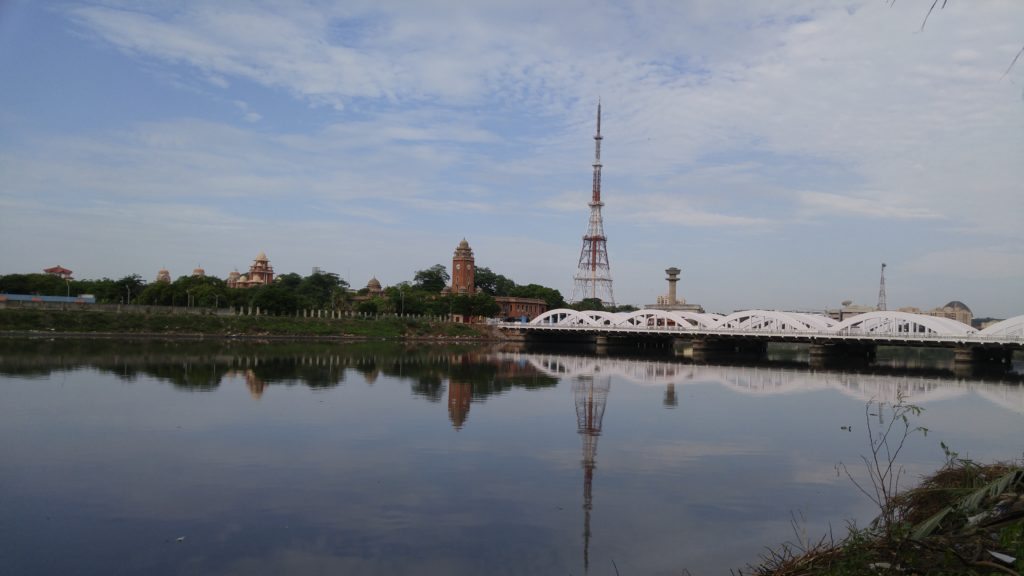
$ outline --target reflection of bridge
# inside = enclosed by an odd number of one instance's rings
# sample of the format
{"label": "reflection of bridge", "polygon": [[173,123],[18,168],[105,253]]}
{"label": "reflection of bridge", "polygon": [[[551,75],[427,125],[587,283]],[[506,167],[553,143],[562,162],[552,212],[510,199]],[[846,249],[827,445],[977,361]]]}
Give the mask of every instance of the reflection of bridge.
{"label": "reflection of bridge", "polygon": [[621,313],[557,309],[542,314],[527,324],[506,323],[498,326],[507,333],[520,335],[523,339],[540,338],[592,337],[600,344],[607,344],[610,340],[683,339],[693,342],[695,353],[741,349],[757,351],[771,342],[792,342],[812,344],[812,354],[821,355],[855,353],[870,357],[876,345],[945,347],[957,350],[957,362],[995,361],[1008,364],[1013,350],[1024,349],[1024,315],[1014,317],[980,330],[951,319],[894,311],[878,311],[857,315],[840,322],[820,314],[758,310],[748,310],[725,315],[648,309]]}
{"label": "reflection of bridge", "polygon": [[1024,415],[1024,386],[1014,383],[985,383],[974,380],[945,379],[927,376],[862,374],[846,372],[814,371],[787,368],[696,365],[664,361],[547,354],[509,353],[502,356],[530,363],[540,371],[551,376],[573,381],[598,375],[629,381],[643,385],[662,386],[674,394],[675,386],[711,383],[718,383],[740,393],[760,395],[790,394],[822,390],[836,390],[857,400],[894,402],[900,394],[918,403],[937,401],[973,393],[993,403]]}

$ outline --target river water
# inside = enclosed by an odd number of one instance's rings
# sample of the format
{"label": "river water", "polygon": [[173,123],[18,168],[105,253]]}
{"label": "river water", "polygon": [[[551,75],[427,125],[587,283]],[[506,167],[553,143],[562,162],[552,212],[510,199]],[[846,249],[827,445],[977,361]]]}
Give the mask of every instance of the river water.
{"label": "river water", "polygon": [[1019,374],[964,379],[950,372],[947,359],[912,354],[860,373],[810,370],[792,358],[750,366],[695,365],[670,358],[597,357],[571,353],[527,353],[468,347],[415,347],[390,344],[151,342],[0,340],[0,564],[3,574],[446,574],[722,574],[756,561],[766,547],[844,533],[848,519],[863,525],[874,516],[873,504],[835,467],[843,462],[862,483],[869,424],[877,430],[877,417],[865,414],[868,400],[895,401],[899,393],[925,410],[910,422],[930,431],[912,434],[899,458],[909,482],[943,464],[942,442],[963,456],[982,461],[1020,459],[1024,445],[1024,391]]}

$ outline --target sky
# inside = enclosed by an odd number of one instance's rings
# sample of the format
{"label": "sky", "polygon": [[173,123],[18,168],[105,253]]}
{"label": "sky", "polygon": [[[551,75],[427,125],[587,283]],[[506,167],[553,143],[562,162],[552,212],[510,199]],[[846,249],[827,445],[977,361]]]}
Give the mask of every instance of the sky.
{"label": "sky", "polygon": [[411,279],[416,271],[450,261],[457,243],[466,237],[480,265],[518,281],[552,286],[570,297],[589,215],[596,106],[602,101],[603,216],[616,302],[646,305],[667,291],[664,269],[681,267],[680,295],[712,312],[750,309],[821,310],[847,300],[874,306],[884,261],[889,306],[935,307],[960,299],[980,317],[1024,315],[1024,59],[1010,66],[1024,44],[1024,3],[1017,0],[952,1],[926,18],[931,1],[848,0],[540,1],[326,1],[0,1],[0,274],[37,272],[59,263],[82,278],[189,274],[197,265],[222,278],[249,265],[264,250],[277,272],[334,271],[358,289],[374,275],[386,286]]}

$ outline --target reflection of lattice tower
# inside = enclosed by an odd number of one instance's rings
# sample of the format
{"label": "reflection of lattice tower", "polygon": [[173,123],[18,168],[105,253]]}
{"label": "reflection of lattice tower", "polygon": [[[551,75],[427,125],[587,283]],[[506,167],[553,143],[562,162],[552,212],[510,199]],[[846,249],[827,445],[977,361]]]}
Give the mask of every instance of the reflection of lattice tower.
{"label": "reflection of lattice tower", "polygon": [[601,198],[601,172],[602,166],[600,155],[602,137],[600,132],[601,106],[599,101],[597,113],[597,130],[595,136],[595,158],[593,164],[592,199],[589,205],[591,209],[588,231],[584,237],[577,271],[574,277],[574,285],[571,301],[576,302],[589,298],[599,299],[609,305],[614,305],[610,268],[607,251],[607,238],[604,233],[601,209],[603,205]]}
{"label": "reflection of lattice tower", "polygon": [[601,432],[607,397],[610,387],[610,377],[602,377],[597,381],[591,377],[582,377],[573,384],[578,433],[582,436],[582,449],[583,457],[581,462],[584,472],[584,566],[587,571],[589,567],[589,546],[591,534],[590,523],[592,507],[592,484],[594,471],[596,467],[596,458],[598,438]]}
{"label": "reflection of lattice tower", "polygon": [[884,271],[886,267],[886,263],[881,263],[881,271],[880,284],[878,296],[877,310],[883,311],[887,310],[886,295],[885,282],[885,278]]}

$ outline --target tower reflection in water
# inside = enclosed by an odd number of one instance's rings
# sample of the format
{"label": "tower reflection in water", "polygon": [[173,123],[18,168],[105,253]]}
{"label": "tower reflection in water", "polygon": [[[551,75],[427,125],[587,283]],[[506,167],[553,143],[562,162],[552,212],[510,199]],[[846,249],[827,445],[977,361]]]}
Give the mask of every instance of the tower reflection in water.
{"label": "tower reflection in water", "polygon": [[449,417],[453,426],[457,430],[461,430],[468,416],[472,398],[472,384],[465,382],[460,382],[453,380],[449,380],[448,389],[448,405]]}
{"label": "tower reflection in water", "polygon": [[584,473],[583,499],[584,521],[584,543],[583,558],[585,571],[589,571],[589,547],[591,535],[591,514],[593,506],[593,497],[592,488],[596,459],[598,440],[602,430],[602,423],[611,381],[610,376],[597,375],[595,376],[580,376],[573,382],[573,391],[577,421],[577,431],[582,437],[582,465]]}

